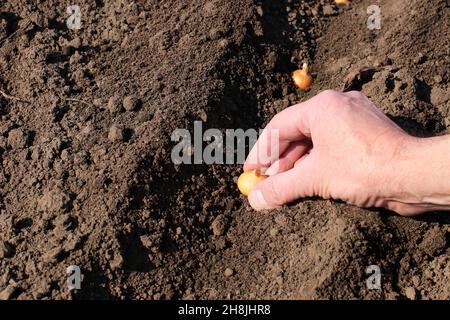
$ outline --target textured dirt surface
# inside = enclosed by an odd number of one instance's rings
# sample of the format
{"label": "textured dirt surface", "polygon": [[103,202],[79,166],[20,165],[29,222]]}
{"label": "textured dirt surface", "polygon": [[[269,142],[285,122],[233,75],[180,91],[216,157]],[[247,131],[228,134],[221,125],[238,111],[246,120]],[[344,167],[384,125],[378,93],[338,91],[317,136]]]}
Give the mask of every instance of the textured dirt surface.
{"label": "textured dirt surface", "polygon": [[[233,298],[304,299],[351,298],[374,299],[450,299],[450,214],[433,212],[419,218],[404,218],[383,210],[365,210],[332,201],[306,200],[267,213],[255,213],[236,189],[235,180],[242,169],[237,165],[174,165],[171,161],[171,132],[176,128],[193,129],[193,121],[203,121],[203,128],[261,128],[280,110],[330,88],[343,90],[348,78],[353,89],[362,90],[400,125],[413,134],[422,136],[450,133],[450,10],[448,1],[378,0],[382,16],[381,30],[367,29],[367,8],[373,1],[355,0],[348,6],[337,7],[329,1],[252,1],[248,0],[142,1],[78,1],[82,14],[82,29],[68,30],[66,6],[58,1],[19,1],[0,1],[0,193],[0,299],[200,299]],[[309,92],[295,90],[289,75],[305,61],[310,62],[316,81]],[[382,290],[367,290],[365,268],[377,264],[382,270]],[[78,264],[83,272],[82,290],[68,291],[66,267]]]}

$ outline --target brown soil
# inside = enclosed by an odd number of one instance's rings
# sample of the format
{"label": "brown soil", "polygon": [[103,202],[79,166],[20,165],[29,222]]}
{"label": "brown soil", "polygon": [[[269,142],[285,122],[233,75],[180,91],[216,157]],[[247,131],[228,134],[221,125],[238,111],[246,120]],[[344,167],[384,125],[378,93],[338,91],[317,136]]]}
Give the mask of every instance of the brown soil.
{"label": "brown soil", "polygon": [[[354,0],[349,7],[337,7],[329,1],[286,0],[257,2],[248,0],[142,1],[77,1],[82,11],[82,30],[68,30],[65,1],[32,1],[0,1],[0,88],[5,94],[0,97],[0,295],[3,299],[61,298],[203,299],[224,298],[287,298],[450,299],[450,214],[434,212],[419,218],[404,218],[387,211],[365,210],[332,201],[306,200],[266,213],[254,213],[233,183],[242,169],[237,165],[174,165],[170,160],[172,130],[176,128],[193,129],[193,120],[203,120],[205,128],[260,128],[280,110],[329,88],[343,89],[346,76],[369,66],[369,75],[353,79],[352,88],[363,91],[400,125],[417,136],[450,132],[450,12],[447,0],[420,1],[416,0]],[[304,61],[309,61],[317,78],[309,93],[296,90],[289,76]],[[372,263],[381,267],[383,290],[367,290],[365,269]],[[382,29],[370,31],[366,26],[367,8],[374,1],[382,10]],[[68,291],[66,269],[70,265],[80,265],[83,275],[82,290]]]}

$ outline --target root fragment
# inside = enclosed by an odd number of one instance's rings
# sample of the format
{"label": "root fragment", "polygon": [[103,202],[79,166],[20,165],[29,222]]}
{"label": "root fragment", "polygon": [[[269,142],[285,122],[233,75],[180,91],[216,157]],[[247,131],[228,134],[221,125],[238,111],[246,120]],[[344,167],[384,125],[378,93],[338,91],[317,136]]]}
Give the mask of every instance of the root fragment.
{"label": "root fragment", "polygon": [[31,102],[27,100],[21,98],[8,94],[2,90],[0,90],[0,93],[5,99],[10,100],[14,100],[23,103],[27,104],[31,104]]}

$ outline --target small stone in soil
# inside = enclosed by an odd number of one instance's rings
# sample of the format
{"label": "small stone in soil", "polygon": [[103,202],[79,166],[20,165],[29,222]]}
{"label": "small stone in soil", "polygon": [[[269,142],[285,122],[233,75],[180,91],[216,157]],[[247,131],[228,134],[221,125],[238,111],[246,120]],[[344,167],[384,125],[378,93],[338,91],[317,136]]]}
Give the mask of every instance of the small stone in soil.
{"label": "small stone in soil", "polygon": [[234,271],[230,268],[226,268],[224,272],[225,277],[229,277],[233,275],[234,273]]}
{"label": "small stone in soil", "polygon": [[411,300],[415,300],[416,298],[416,290],[412,287],[408,287],[407,289],[406,287],[405,293],[406,297]]}

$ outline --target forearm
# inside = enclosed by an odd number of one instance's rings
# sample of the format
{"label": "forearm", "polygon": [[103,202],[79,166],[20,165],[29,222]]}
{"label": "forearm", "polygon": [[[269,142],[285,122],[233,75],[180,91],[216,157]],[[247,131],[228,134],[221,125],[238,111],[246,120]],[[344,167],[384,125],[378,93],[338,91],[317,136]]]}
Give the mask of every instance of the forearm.
{"label": "forearm", "polygon": [[429,210],[450,210],[450,135],[428,138],[412,138],[409,142],[404,145],[405,149],[400,153],[393,166],[392,171],[392,180],[394,184],[392,200],[412,205]]}

